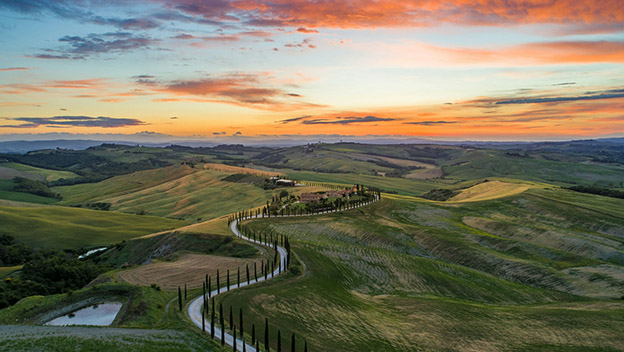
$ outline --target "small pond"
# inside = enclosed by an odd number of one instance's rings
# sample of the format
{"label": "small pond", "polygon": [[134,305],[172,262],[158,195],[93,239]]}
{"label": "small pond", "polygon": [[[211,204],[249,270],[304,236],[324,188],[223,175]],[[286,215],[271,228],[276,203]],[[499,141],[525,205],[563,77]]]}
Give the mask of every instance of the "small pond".
{"label": "small pond", "polygon": [[66,315],[60,316],[44,324],[48,325],[60,326],[73,325],[107,326],[111,325],[122,306],[122,303],[116,302],[111,302],[107,303],[103,303],[86,307]]}

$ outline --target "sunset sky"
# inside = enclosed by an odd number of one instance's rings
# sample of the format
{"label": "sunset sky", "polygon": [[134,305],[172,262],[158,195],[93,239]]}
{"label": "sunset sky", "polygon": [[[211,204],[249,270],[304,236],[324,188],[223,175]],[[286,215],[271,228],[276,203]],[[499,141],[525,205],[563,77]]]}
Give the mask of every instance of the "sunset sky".
{"label": "sunset sky", "polygon": [[340,1],[307,0],[239,1],[213,0],[107,0],[0,0],[0,134],[64,132],[81,134],[96,133],[132,134],[147,131],[180,136],[343,135],[387,135],[458,139],[503,140],[532,140],[624,136],[624,8],[620,0],[464,0],[450,1],[428,0],[362,0]]}

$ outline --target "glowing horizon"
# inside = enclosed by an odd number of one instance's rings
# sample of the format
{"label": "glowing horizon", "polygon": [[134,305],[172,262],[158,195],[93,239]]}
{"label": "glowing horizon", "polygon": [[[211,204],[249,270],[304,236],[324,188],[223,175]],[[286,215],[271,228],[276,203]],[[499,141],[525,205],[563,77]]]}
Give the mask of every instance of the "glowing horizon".
{"label": "glowing horizon", "polygon": [[57,132],[82,134],[97,133],[130,134],[147,131],[177,136],[274,135],[378,135],[428,137],[441,139],[528,140],[624,136],[624,9],[615,2],[464,0],[356,1],[264,0],[191,0],[99,1],[67,0],[19,1],[0,0],[4,39],[0,44],[0,135]]}

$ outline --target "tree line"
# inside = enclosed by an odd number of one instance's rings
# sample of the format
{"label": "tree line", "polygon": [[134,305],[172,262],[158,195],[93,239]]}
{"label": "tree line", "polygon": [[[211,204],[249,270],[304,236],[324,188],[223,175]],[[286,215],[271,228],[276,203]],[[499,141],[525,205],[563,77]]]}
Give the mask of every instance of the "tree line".
{"label": "tree line", "polygon": [[[236,220],[236,228],[240,234],[253,242],[262,244],[274,249],[273,261],[267,260],[266,265],[263,258],[261,265],[260,277],[266,279],[275,275],[277,262],[277,274],[290,269],[292,261],[291,244],[288,236],[270,231],[258,231],[243,225],[240,221],[254,217],[262,218],[280,215],[302,215],[316,213],[315,211],[309,212],[300,209],[298,213],[283,209],[278,213],[269,211],[271,205],[277,203],[288,196],[287,192],[272,197],[272,201],[267,201],[267,206],[253,210],[240,211],[228,218],[228,226]],[[202,286],[203,299],[202,320],[202,330],[206,331],[205,321],[210,317],[210,337],[215,339],[215,326],[221,326],[221,345],[225,345],[225,330],[229,331],[231,335],[241,341],[242,351],[246,351],[247,343],[255,347],[256,351],[261,351],[261,346],[267,352],[274,346],[277,352],[282,352],[282,341],[281,332],[278,328],[276,337],[272,342],[270,338],[268,318],[265,318],[264,331],[264,343],[261,342],[255,325],[245,326],[243,316],[243,309],[239,308],[238,325],[235,320],[232,306],[229,307],[229,320],[223,309],[223,303],[219,304],[218,311],[215,307],[215,299],[212,295],[213,291],[212,280],[211,276],[207,276]],[[379,190],[367,190],[364,186],[356,185],[355,189],[361,198],[351,204],[347,203],[337,203],[335,207],[331,207],[327,210],[340,210],[361,205],[376,199],[379,199],[381,195]],[[183,311],[183,302],[187,297],[187,288],[185,284],[183,292],[181,287],[178,288],[178,298],[179,310]],[[217,269],[215,284],[217,294],[221,292],[222,280]],[[297,340],[294,331],[291,336],[290,352],[294,352],[297,348]],[[282,247],[287,251],[283,269],[278,250],[278,246]],[[250,267],[246,265],[243,279],[250,285],[251,281]],[[229,269],[228,268],[224,290],[229,291],[231,286]],[[240,287],[241,277],[241,271],[239,266],[236,275],[236,287]],[[253,273],[254,283],[258,280],[257,264],[254,263]],[[304,340],[302,351],[307,352],[307,341]],[[237,351],[238,345],[235,340],[232,347],[233,351]],[[251,329],[250,338],[244,334],[247,328]],[[230,325],[225,325],[227,320]]]}
{"label": "tree line", "polygon": [[14,304],[23,298],[34,295],[46,295],[70,292],[82,288],[100,274],[113,268],[106,265],[99,265],[87,260],[79,260],[75,253],[61,251],[54,249],[37,249],[21,244],[16,244],[13,237],[3,234],[0,238],[0,257],[2,261],[2,266],[11,266],[24,265],[20,271],[11,275],[0,282],[0,309]]}
{"label": "tree line", "polygon": [[624,199],[624,192],[622,191],[594,186],[589,186],[580,185],[576,186],[573,186],[566,189],[582,193],[586,193],[616,198]]}
{"label": "tree line", "polygon": [[19,192],[23,192],[37,195],[50,198],[55,198],[61,200],[63,197],[58,193],[53,192],[49,187],[48,183],[42,181],[30,179],[18,176],[13,179],[14,182],[13,191]]}

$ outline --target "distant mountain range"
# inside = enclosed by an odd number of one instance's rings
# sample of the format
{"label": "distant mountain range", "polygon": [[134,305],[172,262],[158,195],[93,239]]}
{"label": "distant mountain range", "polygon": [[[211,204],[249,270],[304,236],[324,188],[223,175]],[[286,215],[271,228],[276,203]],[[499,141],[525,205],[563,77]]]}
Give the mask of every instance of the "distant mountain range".
{"label": "distant mountain range", "polygon": [[[314,136],[293,138],[232,136],[209,139],[177,139],[173,136],[157,134],[153,135],[138,134],[134,135],[108,135],[108,140],[105,135],[97,135],[98,139],[54,139],[16,140],[0,141],[0,153],[24,153],[36,150],[61,148],[65,149],[82,150],[105,143],[128,145],[139,145],[153,147],[164,147],[172,144],[193,147],[212,147],[225,144],[240,144],[248,146],[287,147],[321,142],[328,143],[351,142],[369,144],[428,144],[473,146],[482,148],[503,149],[540,150],[545,151],[551,148],[559,149],[563,147],[580,148],[591,145],[602,144],[624,144],[624,138],[607,138],[584,140],[544,142],[527,142],[517,141],[513,142],[503,141],[446,141],[417,138],[367,137],[339,136]],[[128,139],[120,139],[119,136],[123,136]]]}

